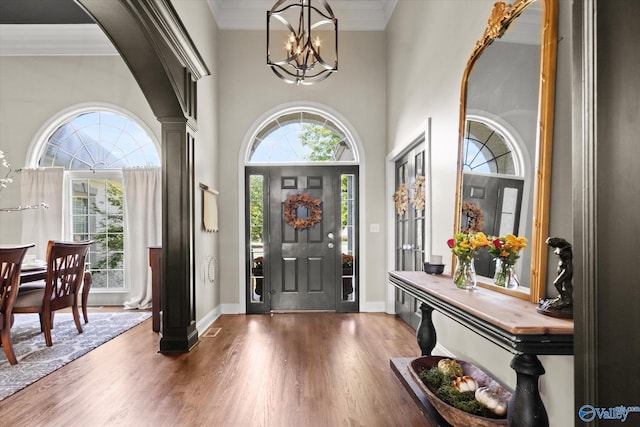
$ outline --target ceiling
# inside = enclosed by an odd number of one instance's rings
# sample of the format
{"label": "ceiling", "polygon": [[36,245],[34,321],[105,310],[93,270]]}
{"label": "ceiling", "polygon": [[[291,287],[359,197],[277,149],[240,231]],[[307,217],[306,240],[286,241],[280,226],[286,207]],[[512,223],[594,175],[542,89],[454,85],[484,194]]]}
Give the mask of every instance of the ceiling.
{"label": "ceiling", "polygon": [[[72,0],[0,0],[0,24],[82,24],[93,23],[92,19]],[[383,31],[394,8],[397,0],[329,0],[329,4],[338,18],[340,29],[348,31]],[[220,29],[260,30],[265,28],[265,14],[274,4],[276,0],[206,0],[216,20]],[[319,0],[315,0],[318,5]]]}
{"label": "ceiling", "polygon": [[[74,0],[0,0],[0,56],[118,55],[117,52],[106,36]],[[338,20],[340,31],[384,31],[398,0],[327,0]],[[206,1],[220,29],[227,30],[266,30],[266,11],[272,8],[276,0],[194,0]],[[319,4],[320,0],[311,0],[313,5]]]}
{"label": "ceiling", "polygon": [[[327,0],[339,23],[339,29],[349,31],[383,31],[395,7],[397,0]],[[220,28],[225,29],[260,30],[264,29],[266,24],[266,11],[275,5],[275,0],[207,0]],[[317,5],[321,1],[315,0],[311,5]]]}

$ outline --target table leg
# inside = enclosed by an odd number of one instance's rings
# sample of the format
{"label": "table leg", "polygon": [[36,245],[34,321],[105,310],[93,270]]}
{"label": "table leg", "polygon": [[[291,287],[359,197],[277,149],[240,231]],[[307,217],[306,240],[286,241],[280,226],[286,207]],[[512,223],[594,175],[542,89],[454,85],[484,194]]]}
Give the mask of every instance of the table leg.
{"label": "table leg", "polygon": [[510,367],[515,370],[517,377],[516,389],[508,406],[508,425],[515,427],[548,427],[549,423],[548,416],[539,393],[539,376],[545,373],[544,368],[536,355],[528,354],[520,354],[513,357]]}
{"label": "table leg", "polygon": [[422,356],[426,356],[430,355],[436,344],[437,337],[435,328],[432,319],[432,315],[434,308],[423,302],[420,307],[422,314],[420,323],[416,331],[416,336],[418,344],[422,352]]}

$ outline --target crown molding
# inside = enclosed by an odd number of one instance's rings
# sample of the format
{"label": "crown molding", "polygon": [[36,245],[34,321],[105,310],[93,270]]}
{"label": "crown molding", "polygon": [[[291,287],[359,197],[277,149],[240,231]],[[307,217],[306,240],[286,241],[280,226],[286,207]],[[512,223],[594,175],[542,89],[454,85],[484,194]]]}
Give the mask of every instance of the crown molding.
{"label": "crown molding", "polygon": [[[111,42],[97,24],[1,24],[0,29],[0,56],[110,56],[119,54]],[[384,31],[396,5],[398,0],[331,0],[330,4],[339,20],[339,30],[344,31]],[[266,25],[266,11],[273,6],[274,0],[206,0],[220,29],[225,30],[264,30]]]}
{"label": "crown molding", "polygon": [[84,55],[101,56],[119,55],[117,51],[102,30],[95,24],[2,24],[0,28],[0,56],[80,56]]}
{"label": "crown molding", "polygon": [[[384,31],[398,0],[330,0],[330,5],[339,21],[339,29],[345,31]],[[218,26],[221,30],[264,30],[266,25],[266,11],[270,9],[276,0],[207,0],[210,8]]]}

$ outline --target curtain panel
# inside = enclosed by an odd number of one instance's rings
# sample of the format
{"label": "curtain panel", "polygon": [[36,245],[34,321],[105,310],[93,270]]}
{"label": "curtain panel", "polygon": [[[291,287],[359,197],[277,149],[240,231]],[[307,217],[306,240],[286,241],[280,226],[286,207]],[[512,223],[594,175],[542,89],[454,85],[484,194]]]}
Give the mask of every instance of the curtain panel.
{"label": "curtain panel", "polygon": [[45,260],[48,240],[63,240],[63,184],[64,168],[58,167],[51,168],[23,169],[20,174],[21,190],[21,202],[22,206],[44,203],[49,205],[49,209],[26,210],[22,212],[22,234],[21,241],[27,243],[34,243],[35,247],[29,252],[35,255],[36,259]]}
{"label": "curtain panel", "polygon": [[152,296],[151,287],[151,274],[149,265],[148,250],[149,246],[160,246],[162,242],[161,231],[162,227],[161,172],[161,168],[124,168],[123,173],[124,199],[124,219],[125,227],[124,248],[126,256],[125,265],[125,282],[129,285],[131,298],[123,304],[126,309],[146,309],[151,307]]}

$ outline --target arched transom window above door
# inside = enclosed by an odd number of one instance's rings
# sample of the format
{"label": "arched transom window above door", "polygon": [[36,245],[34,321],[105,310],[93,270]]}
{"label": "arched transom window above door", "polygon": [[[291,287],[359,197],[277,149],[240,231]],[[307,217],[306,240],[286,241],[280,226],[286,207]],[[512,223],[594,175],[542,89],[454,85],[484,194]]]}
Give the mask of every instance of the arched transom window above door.
{"label": "arched transom window above door", "polygon": [[253,164],[270,163],[299,163],[322,162],[355,162],[356,158],[352,145],[345,133],[336,123],[329,118],[314,112],[301,111],[282,114],[262,127],[253,140],[250,152],[249,163]]}

